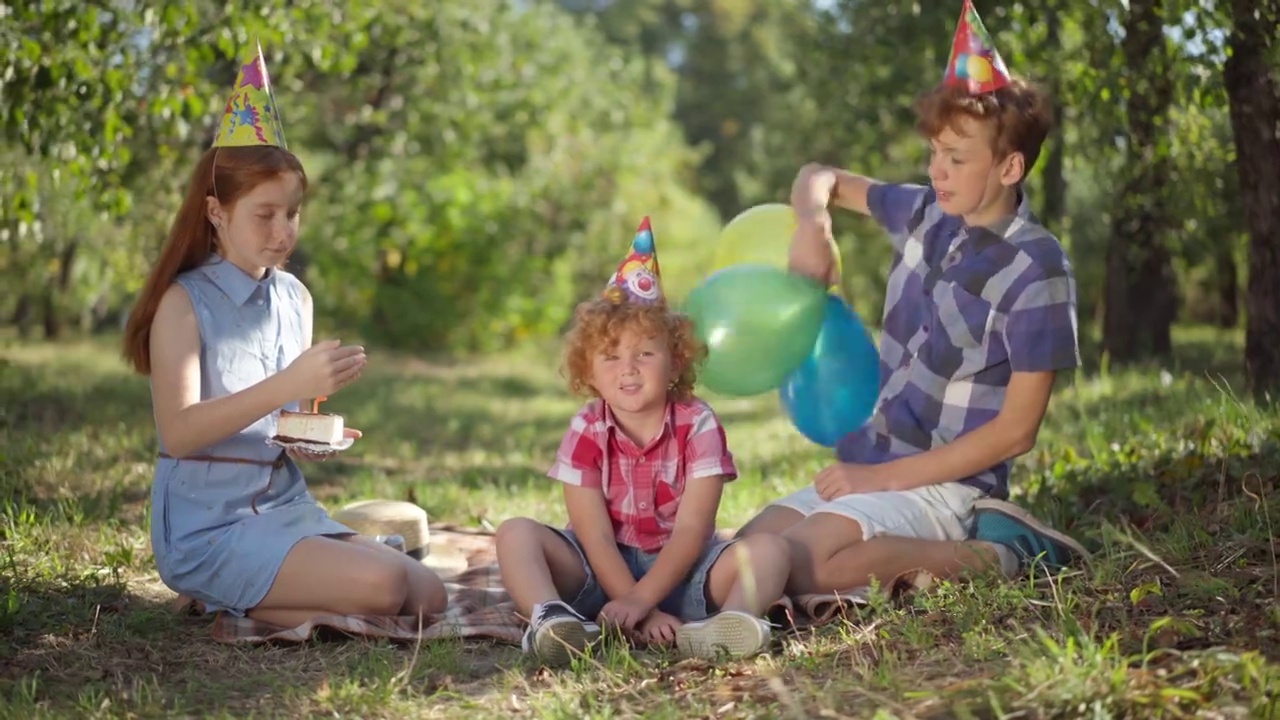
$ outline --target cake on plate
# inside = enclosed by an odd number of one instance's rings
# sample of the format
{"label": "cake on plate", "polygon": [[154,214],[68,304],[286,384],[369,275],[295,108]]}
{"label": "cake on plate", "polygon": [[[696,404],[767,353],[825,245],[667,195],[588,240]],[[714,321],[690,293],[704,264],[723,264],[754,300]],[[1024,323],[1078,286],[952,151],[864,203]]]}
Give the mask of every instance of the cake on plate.
{"label": "cake on plate", "polygon": [[278,422],[275,439],[281,442],[290,443],[301,442],[328,445],[339,445],[345,440],[343,416],[328,413],[281,411]]}

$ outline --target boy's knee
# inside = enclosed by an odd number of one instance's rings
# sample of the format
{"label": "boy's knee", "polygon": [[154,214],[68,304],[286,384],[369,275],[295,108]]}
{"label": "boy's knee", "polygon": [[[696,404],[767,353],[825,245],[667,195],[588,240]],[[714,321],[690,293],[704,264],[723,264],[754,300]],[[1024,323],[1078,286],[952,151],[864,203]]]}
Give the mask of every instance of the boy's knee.
{"label": "boy's knee", "polygon": [[543,524],[526,517],[509,518],[500,524],[495,535],[495,543],[499,548],[513,544],[529,543]]}
{"label": "boy's knee", "polygon": [[793,550],[790,542],[786,537],[776,534],[754,534],[740,540],[735,544],[742,545],[740,552],[747,553],[747,561],[753,568],[787,568],[790,564],[790,560]]}

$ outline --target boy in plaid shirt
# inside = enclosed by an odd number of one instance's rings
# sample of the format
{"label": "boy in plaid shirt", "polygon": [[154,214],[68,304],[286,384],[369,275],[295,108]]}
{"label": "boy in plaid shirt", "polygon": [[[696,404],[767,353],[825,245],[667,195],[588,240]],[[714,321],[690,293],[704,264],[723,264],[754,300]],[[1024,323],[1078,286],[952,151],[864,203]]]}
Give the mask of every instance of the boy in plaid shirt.
{"label": "boy in plaid shirt", "polygon": [[831,167],[806,166],[796,179],[791,200],[800,222],[791,250],[791,269],[822,282],[833,281],[829,203],[873,217],[891,236],[895,252],[887,287],[881,347],[881,390],[877,407],[868,424],[837,443],[838,462],[819,472],[813,483],[768,507],[740,533],[785,533],[795,547],[790,592],[846,591],[868,585],[874,577],[885,585],[918,568],[943,577],[997,563],[1011,577],[1038,560],[1053,570],[1086,553],[1079,544],[1006,502],[1011,459],[1033,448],[1057,372],[1079,366],[1075,286],[1071,266],[1058,240],[1033,217],[1022,183],[1035,163],[1050,126],[1049,102],[1038,90],[1010,75],[971,4],[966,0],[943,83],[923,97],[917,107],[920,133],[930,140],[929,186],[888,184]]}
{"label": "boy in plaid shirt", "polygon": [[497,531],[497,555],[503,583],[523,614],[532,619],[522,645],[548,664],[562,664],[600,637],[600,623],[617,627],[634,638],[658,644],[674,643],[683,656],[713,657],[721,650],[740,657],[761,652],[771,633],[761,614],[782,594],[789,571],[789,547],[783,537],[766,534],[726,542],[715,537],[715,522],[723,487],[738,476],[722,427],[711,407],[692,394],[696,364],[703,352],[695,338],[690,320],[666,308],[649,220],[645,217],[633,241],[631,250],[607,285],[602,297],[579,306],[567,344],[567,365],[573,391],[594,396],[573,418],[548,475],[562,483],[570,527],[559,529],[525,517],[506,520]]}

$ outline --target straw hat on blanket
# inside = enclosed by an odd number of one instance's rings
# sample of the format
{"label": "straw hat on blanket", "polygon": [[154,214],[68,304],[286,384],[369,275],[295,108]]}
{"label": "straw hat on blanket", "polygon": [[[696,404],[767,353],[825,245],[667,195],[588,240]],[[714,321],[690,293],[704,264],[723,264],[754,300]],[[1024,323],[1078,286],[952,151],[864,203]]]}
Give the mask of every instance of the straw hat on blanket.
{"label": "straw hat on blanket", "polygon": [[366,500],[350,504],[332,514],[333,519],[362,535],[373,536],[400,535],[404,540],[406,553],[445,578],[465,571],[468,565],[467,558],[457,549],[441,541],[431,543],[428,516],[424,509],[411,502],[390,500]]}

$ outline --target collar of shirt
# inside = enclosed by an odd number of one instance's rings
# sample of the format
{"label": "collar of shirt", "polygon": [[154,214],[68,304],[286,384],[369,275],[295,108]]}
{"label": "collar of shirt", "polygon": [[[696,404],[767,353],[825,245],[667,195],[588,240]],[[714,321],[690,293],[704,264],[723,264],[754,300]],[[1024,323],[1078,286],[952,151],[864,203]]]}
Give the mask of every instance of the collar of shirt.
{"label": "collar of shirt", "polygon": [[617,445],[621,450],[632,456],[642,455],[655,447],[666,439],[674,428],[674,404],[668,401],[664,415],[663,425],[658,434],[646,444],[643,448],[639,447],[622,431],[610,406],[602,401],[606,438]]}
{"label": "collar of shirt", "polygon": [[1024,220],[1030,217],[1032,213],[1027,194],[1022,188],[1017,191],[1018,201],[1014,213],[1000,218],[985,226],[970,226],[961,219],[956,233],[970,234],[976,230],[989,232],[1002,239],[1009,235],[1015,221]]}
{"label": "collar of shirt", "polygon": [[276,282],[277,274],[275,268],[267,268],[262,280],[255,280],[242,270],[218,254],[213,253],[201,268],[207,277],[234,303],[238,306],[244,305],[260,287],[264,293]]}

